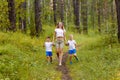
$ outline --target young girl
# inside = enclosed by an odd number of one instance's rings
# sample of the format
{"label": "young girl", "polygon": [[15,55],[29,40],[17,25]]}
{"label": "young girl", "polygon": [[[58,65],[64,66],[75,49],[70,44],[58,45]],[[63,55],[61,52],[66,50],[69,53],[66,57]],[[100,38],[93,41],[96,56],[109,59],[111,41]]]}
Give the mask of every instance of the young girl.
{"label": "young girl", "polygon": [[63,65],[62,64],[63,51],[64,43],[64,42],[66,39],[65,35],[65,31],[64,26],[62,22],[59,22],[57,25],[56,29],[55,30],[53,38],[53,43],[56,39],[56,50],[57,56],[59,60],[59,66]]}
{"label": "young girl", "polygon": [[55,45],[51,42],[50,41],[50,37],[48,37],[47,36],[46,41],[44,45],[46,49],[46,53],[48,64],[51,63],[52,63],[52,46]]}
{"label": "young girl", "polygon": [[72,64],[72,56],[73,58],[73,55],[78,62],[78,58],[76,54],[76,42],[77,41],[73,40],[73,35],[71,33],[70,38],[66,44],[67,45],[69,46],[69,50],[70,58],[70,64]]}

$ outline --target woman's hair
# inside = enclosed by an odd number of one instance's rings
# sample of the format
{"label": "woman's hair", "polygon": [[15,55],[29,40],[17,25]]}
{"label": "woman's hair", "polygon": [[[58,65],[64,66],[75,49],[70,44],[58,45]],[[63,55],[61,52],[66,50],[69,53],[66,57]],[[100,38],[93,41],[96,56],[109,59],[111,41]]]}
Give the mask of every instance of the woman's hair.
{"label": "woman's hair", "polygon": [[63,22],[58,22],[56,28],[59,28],[59,24],[62,23],[62,28],[64,31],[64,26]]}
{"label": "woman's hair", "polygon": [[50,39],[50,36],[49,36],[47,37],[46,38],[46,39]]}

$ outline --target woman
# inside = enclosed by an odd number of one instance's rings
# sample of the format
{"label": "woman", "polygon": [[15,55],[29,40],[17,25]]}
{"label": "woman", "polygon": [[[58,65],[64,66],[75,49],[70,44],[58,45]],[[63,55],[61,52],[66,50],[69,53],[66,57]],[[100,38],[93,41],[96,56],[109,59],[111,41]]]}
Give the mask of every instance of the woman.
{"label": "woman", "polygon": [[63,51],[64,44],[64,41],[66,41],[65,32],[64,26],[62,22],[59,22],[57,25],[56,29],[55,29],[53,41],[56,40],[56,50],[57,56],[59,60],[59,64],[61,67],[62,63]]}

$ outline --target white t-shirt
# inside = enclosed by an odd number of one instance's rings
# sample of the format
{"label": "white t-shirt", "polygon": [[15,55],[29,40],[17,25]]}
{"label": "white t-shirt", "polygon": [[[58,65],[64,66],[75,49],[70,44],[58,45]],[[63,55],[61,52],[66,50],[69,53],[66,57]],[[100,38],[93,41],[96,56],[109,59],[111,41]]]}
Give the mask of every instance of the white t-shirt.
{"label": "white t-shirt", "polygon": [[65,30],[57,28],[56,30],[55,28],[56,36],[57,37],[64,37],[64,34]]}
{"label": "white t-shirt", "polygon": [[75,48],[76,41],[74,40],[68,40],[69,47],[69,51],[70,50],[76,49]]}
{"label": "white t-shirt", "polygon": [[52,47],[53,43],[51,42],[45,42],[46,51],[52,51]]}

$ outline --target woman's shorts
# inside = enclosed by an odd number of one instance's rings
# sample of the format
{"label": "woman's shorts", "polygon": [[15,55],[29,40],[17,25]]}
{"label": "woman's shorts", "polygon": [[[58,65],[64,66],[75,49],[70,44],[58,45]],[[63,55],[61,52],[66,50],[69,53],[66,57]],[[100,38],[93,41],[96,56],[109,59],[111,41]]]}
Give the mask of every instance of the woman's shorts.
{"label": "woman's shorts", "polygon": [[74,50],[69,50],[69,54],[75,54],[76,53],[76,49],[72,49]]}
{"label": "woman's shorts", "polygon": [[64,40],[57,40],[56,43],[56,48],[63,48],[64,46]]}
{"label": "woman's shorts", "polygon": [[52,56],[52,51],[46,51],[46,56]]}

